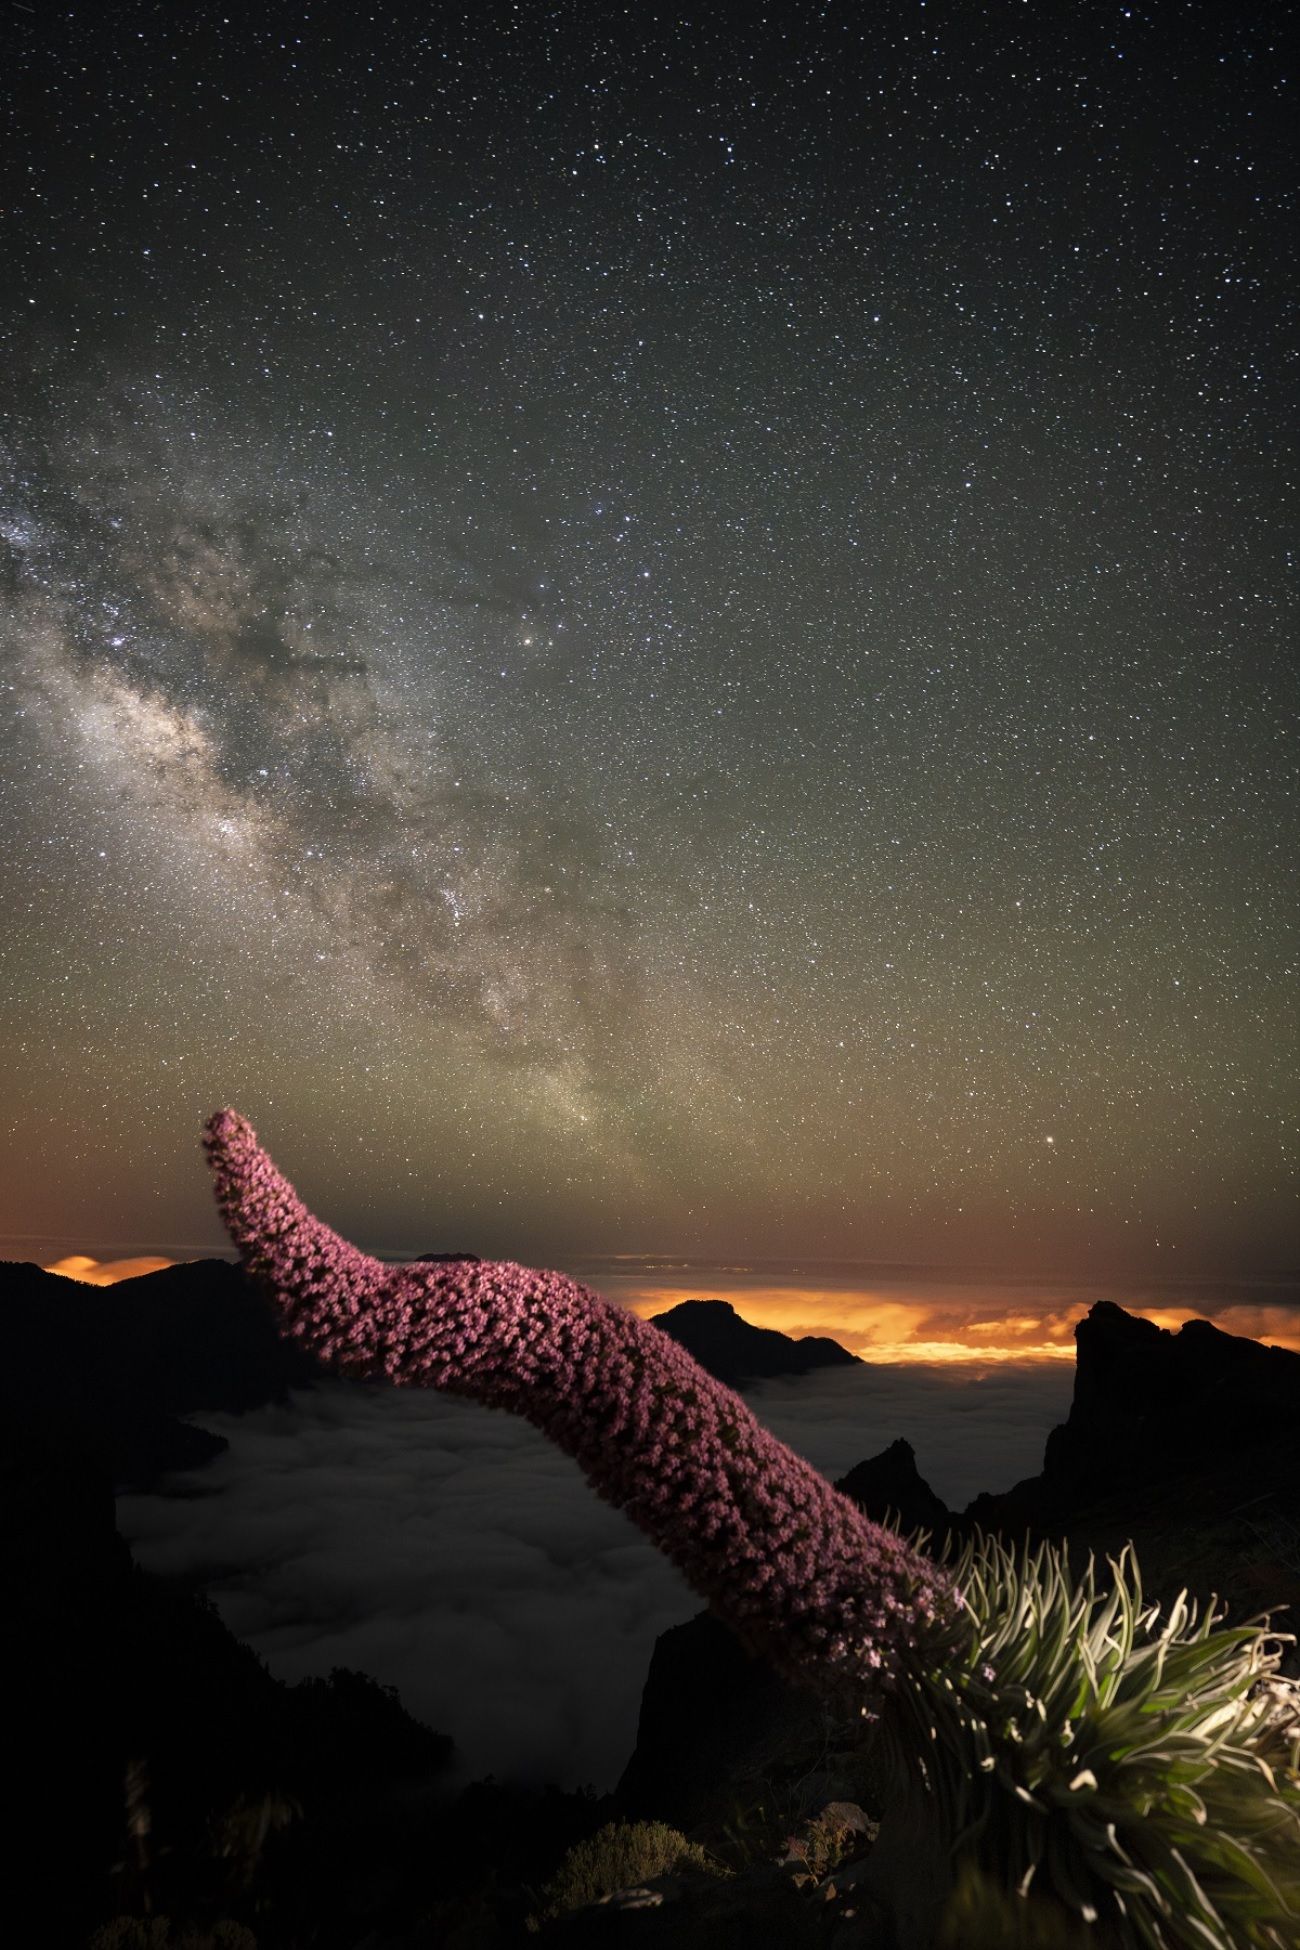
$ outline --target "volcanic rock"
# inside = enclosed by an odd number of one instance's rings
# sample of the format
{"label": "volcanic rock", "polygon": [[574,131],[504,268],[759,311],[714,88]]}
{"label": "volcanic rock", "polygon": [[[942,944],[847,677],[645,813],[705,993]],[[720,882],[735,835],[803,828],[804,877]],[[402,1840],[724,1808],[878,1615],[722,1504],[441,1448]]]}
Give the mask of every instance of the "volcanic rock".
{"label": "volcanic rock", "polygon": [[953,1521],[953,1515],[917,1471],[914,1449],[906,1440],[899,1438],[880,1454],[855,1466],[847,1475],[837,1481],[836,1488],[859,1504],[867,1515],[879,1523],[895,1519],[904,1535],[923,1528],[931,1532],[933,1540],[938,1544]]}

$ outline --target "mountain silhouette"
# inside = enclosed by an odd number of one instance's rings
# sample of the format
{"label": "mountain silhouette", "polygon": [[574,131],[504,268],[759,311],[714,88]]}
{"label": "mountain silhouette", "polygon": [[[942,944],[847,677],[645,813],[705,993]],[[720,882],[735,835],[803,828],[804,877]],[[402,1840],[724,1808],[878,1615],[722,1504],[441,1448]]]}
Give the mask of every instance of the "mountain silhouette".
{"label": "mountain silhouette", "polygon": [[85,1285],[27,1263],[0,1262],[0,1304],[8,1354],[0,1378],[0,1407],[12,1431],[52,1423],[76,1427],[78,1443],[95,1447],[119,1489],[148,1489],[167,1471],[197,1466],[225,1449],[225,1440],[179,1419],[202,1409],[237,1412],[286,1399],[289,1389],[318,1379],[323,1371],[311,1356],[280,1338],[264,1300],[238,1266],[216,1257],[172,1266],[103,1287]]}
{"label": "mountain silhouette", "polygon": [[808,1336],[794,1339],[775,1330],[756,1327],[745,1321],[730,1304],[719,1299],[691,1299],[651,1318],[654,1325],[678,1341],[706,1370],[729,1385],[786,1375],[802,1375],[818,1368],[859,1364],[859,1359],[830,1338]]}

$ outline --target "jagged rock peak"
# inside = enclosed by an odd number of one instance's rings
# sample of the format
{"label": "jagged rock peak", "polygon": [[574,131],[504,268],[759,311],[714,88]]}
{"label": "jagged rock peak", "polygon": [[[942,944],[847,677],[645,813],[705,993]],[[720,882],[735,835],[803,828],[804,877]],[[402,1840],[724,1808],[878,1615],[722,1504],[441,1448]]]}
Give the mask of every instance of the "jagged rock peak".
{"label": "jagged rock peak", "polygon": [[879,1454],[859,1464],[835,1484],[838,1489],[855,1500],[874,1520],[883,1521],[888,1515],[896,1516],[904,1533],[924,1527],[941,1537],[952,1522],[952,1514],[918,1472],[914,1449],[904,1438],[898,1438]]}

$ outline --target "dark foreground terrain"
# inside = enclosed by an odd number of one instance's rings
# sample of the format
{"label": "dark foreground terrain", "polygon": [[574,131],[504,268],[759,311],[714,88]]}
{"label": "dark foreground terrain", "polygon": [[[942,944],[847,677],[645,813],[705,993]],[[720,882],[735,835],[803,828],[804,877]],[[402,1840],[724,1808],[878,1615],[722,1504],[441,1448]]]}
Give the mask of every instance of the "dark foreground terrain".
{"label": "dark foreground terrain", "polygon": [[[782,1686],[705,1613],[660,1637],[646,1678],[637,1746],[614,1796],[450,1785],[451,1741],[412,1720],[394,1694],[356,1672],[286,1687],[228,1633],[201,1592],[142,1572],[114,1527],[114,1494],[208,1459],[225,1445],[181,1417],[274,1402],[315,1377],[309,1360],[277,1339],[259,1297],[227,1262],[201,1261],[98,1290],[19,1264],[0,1269],[8,1357],[3,1378],[3,1490],[10,1780],[17,1799],[10,1901],[39,1920],[34,1941],[120,1950],[299,1950],[477,1950],[550,1938],[568,1945],[861,1946],[884,1942],[858,1884],[883,1807],[861,1732]],[[1199,1321],[1172,1335],[1103,1302],[1079,1325],[1075,1393],[1068,1420],[1049,1437],[1041,1475],[953,1514],[930,1492],[903,1441],[857,1466],[839,1485],[873,1515],[916,1528],[1066,1538],[1079,1557],[1134,1541],[1150,1592],[1224,1592],[1236,1617],[1300,1602],[1300,1447],[1293,1434],[1300,1356],[1227,1336]],[[718,1302],[692,1303],[660,1321],[729,1382],[852,1359],[832,1344],[760,1335]]]}

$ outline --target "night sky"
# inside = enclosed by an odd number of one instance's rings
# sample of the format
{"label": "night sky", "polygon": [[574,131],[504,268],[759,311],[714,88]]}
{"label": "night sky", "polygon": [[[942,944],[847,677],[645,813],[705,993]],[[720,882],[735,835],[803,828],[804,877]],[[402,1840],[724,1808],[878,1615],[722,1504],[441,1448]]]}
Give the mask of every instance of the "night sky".
{"label": "night sky", "polygon": [[59,1249],[219,1246],[197,1136],[210,1109],[235,1103],[329,1220],[379,1252],[463,1249],[561,1265],[584,1253],[778,1255],[1200,1276],[1294,1264],[1296,1133],[1296,673],[1288,504],[1293,208],[1282,6],[849,4],[765,6],[452,5],[409,14],[344,6],[9,5],[2,22],[7,190],[0,225],[0,541],[5,593],[0,888],[0,1230]]}

